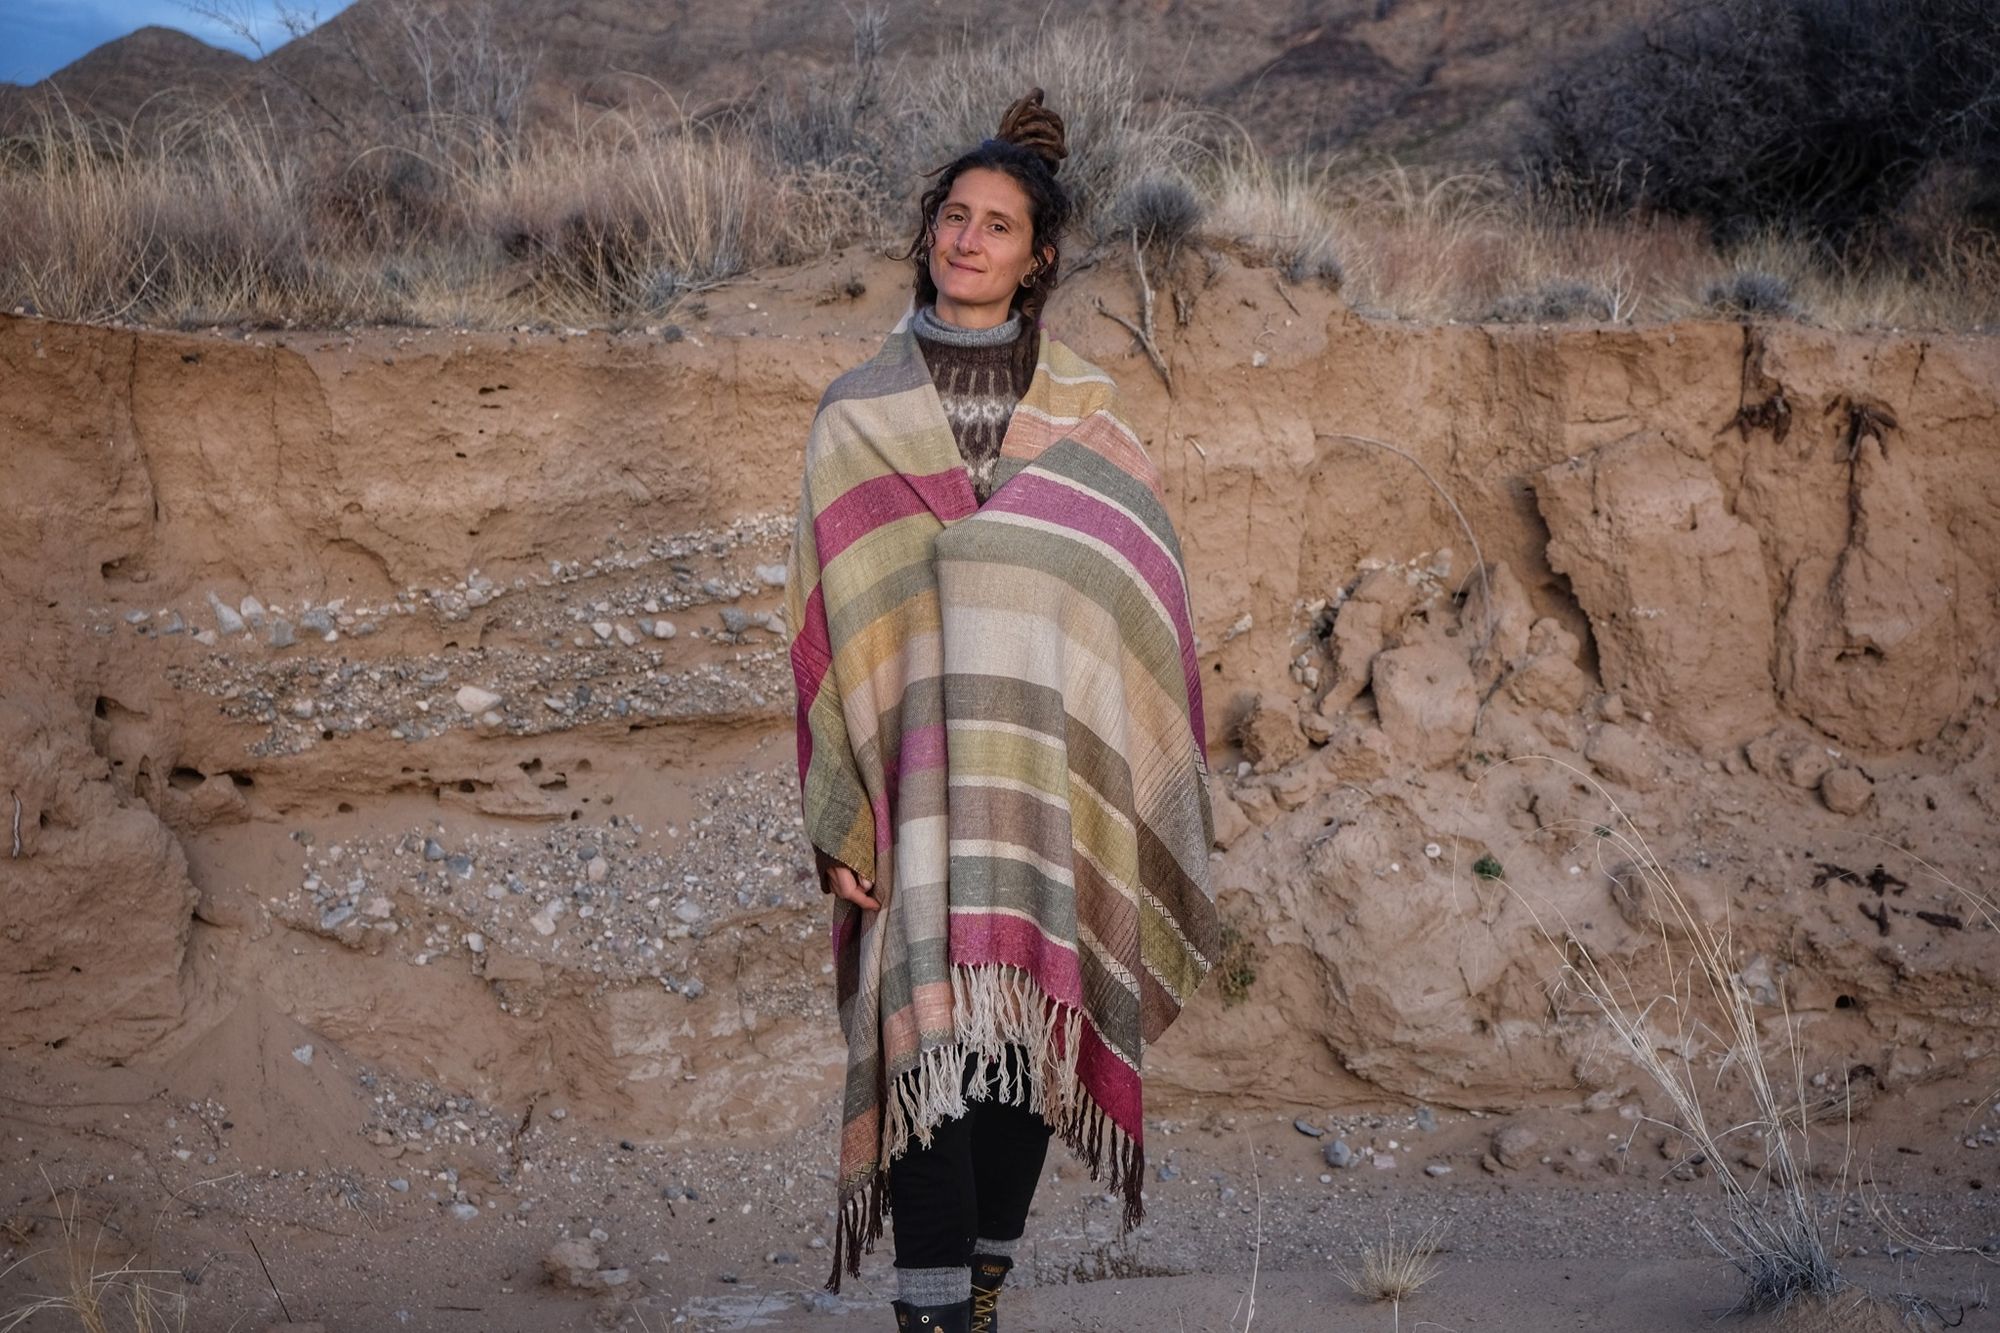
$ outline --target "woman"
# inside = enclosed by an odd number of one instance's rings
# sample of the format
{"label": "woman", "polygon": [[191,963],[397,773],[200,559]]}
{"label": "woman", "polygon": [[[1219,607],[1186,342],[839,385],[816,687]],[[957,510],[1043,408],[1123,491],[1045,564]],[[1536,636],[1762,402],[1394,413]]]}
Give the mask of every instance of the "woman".
{"label": "woman", "polygon": [[942,169],[920,203],[913,310],[869,362],[839,378],[824,396],[811,429],[787,593],[806,828],[830,894],[840,1016],[848,1048],[832,1287],[894,1217],[900,1327],[988,1330],[1053,1132],[1124,1196],[1126,1226],[1139,1220],[1143,1171],[1140,1059],[1197,986],[1216,950],[1207,866],[1211,835],[1200,691],[1183,564],[1153,466],[1116,409],[1111,380],[1037,327],[1056,278],[1068,202],[1054,176],[1065,154],[1063,125],[1035,90],[1008,109],[996,135]]}

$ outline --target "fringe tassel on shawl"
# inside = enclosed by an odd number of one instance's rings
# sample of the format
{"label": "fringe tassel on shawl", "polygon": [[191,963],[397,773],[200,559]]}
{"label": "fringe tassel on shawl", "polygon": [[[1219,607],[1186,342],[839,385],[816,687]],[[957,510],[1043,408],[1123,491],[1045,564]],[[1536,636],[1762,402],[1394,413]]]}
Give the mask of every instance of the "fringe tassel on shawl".
{"label": "fringe tassel on shawl", "polygon": [[[1121,1235],[1143,1222],[1144,1153],[1142,1145],[1131,1138],[1092,1099],[1076,1073],[1083,1018],[1081,1011],[1049,999],[1026,972],[1007,965],[953,966],[954,1039],[921,1051],[914,1065],[894,1078],[885,1093],[884,1150],[876,1167],[856,1183],[841,1190],[828,1291],[839,1292],[842,1275],[858,1275],[861,1257],[882,1236],[887,1205],[887,1165],[915,1142],[928,1148],[935,1126],[966,1113],[968,1102],[989,1095],[983,1081],[967,1096],[964,1073],[972,1056],[994,1062],[999,1073],[993,1099],[1038,1113],[1096,1180],[1106,1177],[1109,1192],[1123,1196]],[[1005,1055],[1007,1046],[1025,1047],[1033,1075]]]}

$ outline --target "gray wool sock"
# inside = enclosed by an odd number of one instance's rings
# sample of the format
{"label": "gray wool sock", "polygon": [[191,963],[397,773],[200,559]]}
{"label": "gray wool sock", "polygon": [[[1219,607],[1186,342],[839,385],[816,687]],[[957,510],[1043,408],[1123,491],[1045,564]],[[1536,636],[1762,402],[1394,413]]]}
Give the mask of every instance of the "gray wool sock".
{"label": "gray wool sock", "polygon": [[982,1256],[997,1258],[1014,1259],[1017,1247],[1021,1244],[1021,1238],[1006,1240],[997,1240],[982,1237],[976,1240],[972,1250],[975,1257]]}
{"label": "gray wool sock", "polygon": [[971,1300],[970,1267],[960,1266],[931,1268],[895,1268],[898,1292],[897,1299],[908,1305],[919,1307],[951,1305]]}

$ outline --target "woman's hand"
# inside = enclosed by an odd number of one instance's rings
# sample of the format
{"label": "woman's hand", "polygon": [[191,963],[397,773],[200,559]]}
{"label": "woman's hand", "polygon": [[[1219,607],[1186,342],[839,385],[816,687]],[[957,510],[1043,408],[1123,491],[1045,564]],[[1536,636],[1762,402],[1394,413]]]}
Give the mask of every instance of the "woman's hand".
{"label": "woman's hand", "polygon": [[862,877],[844,864],[835,863],[828,873],[828,881],[835,896],[849,902],[866,911],[879,910],[880,904],[872,895],[873,881]]}
{"label": "woman's hand", "polygon": [[814,847],[813,851],[823,890],[868,911],[879,910],[880,904],[872,895],[873,881],[860,876],[848,866]]}

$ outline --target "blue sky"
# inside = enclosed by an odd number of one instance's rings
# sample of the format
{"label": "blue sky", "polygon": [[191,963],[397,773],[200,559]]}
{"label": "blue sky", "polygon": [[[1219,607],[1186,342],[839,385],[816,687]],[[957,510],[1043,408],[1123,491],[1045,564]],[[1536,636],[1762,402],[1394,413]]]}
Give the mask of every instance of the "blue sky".
{"label": "blue sky", "polygon": [[[249,46],[223,26],[195,14],[176,0],[0,0],[0,82],[33,83],[105,42],[147,25],[172,26],[212,44],[253,54]],[[286,38],[277,16],[284,0],[210,0],[212,4],[256,24],[267,47],[274,48]],[[290,8],[316,13],[321,22],[345,7],[349,0],[294,0]]]}

